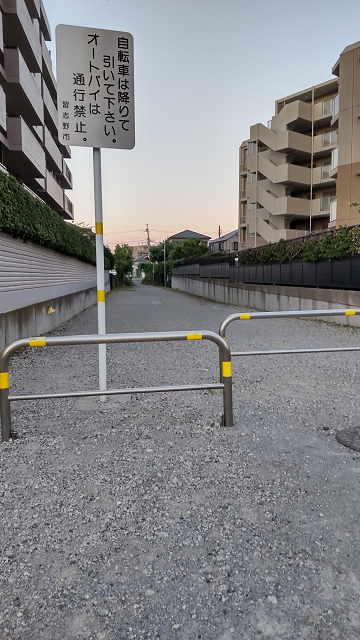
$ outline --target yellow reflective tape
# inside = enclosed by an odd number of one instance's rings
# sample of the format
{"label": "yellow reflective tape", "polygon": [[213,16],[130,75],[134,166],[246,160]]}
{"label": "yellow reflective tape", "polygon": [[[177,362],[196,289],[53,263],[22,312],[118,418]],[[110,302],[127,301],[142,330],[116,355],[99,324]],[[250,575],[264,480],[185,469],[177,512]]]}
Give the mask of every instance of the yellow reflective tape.
{"label": "yellow reflective tape", "polygon": [[345,310],[345,315],[347,316],[354,315],[356,314],[355,310]]}
{"label": "yellow reflective tape", "polygon": [[232,375],[232,373],[231,362],[224,362],[223,361],[222,366],[223,377],[231,377]]}
{"label": "yellow reflective tape", "polygon": [[46,340],[43,338],[30,338],[29,341],[29,346],[31,347],[35,347],[46,346]]}
{"label": "yellow reflective tape", "polygon": [[101,222],[96,222],[95,224],[95,228],[96,234],[101,235],[103,234],[103,223]]}
{"label": "yellow reflective tape", "polygon": [[7,372],[5,373],[0,373],[0,389],[5,389],[9,388],[9,373]]}
{"label": "yellow reflective tape", "polygon": [[97,293],[97,301],[100,302],[105,302],[105,291],[103,290],[98,290]]}
{"label": "yellow reflective tape", "polygon": [[187,340],[201,340],[202,338],[202,333],[198,332],[189,332],[187,335]]}
{"label": "yellow reflective tape", "polygon": [[240,320],[247,320],[251,319],[251,318],[250,314],[240,314]]}

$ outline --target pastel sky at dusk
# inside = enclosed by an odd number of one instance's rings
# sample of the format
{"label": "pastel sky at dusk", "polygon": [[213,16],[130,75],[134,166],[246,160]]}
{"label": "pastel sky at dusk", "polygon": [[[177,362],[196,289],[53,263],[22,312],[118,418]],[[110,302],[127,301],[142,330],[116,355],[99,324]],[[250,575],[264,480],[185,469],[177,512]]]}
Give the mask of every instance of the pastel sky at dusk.
{"label": "pastel sky at dusk", "polygon": [[[53,40],[49,43],[55,72],[55,26],[60,23],[130,32],[134,36],[135,78],[136,146],[133,150],[102,150],[104,226],[105,242],[113,249],[115,244],[125,242],[132,244],[146,240],[145,228],[148,222],[152,242],[158,242],[176,232],[188,228],[216,238],[219,225],[223,234],[237,228],[238,204],[238,147],[248,137],[250,124],[268,121],[273,114],[274,100],[332,78],[331,69],[343,49],[360,38],[360,0],[301,0],[144,0],[43,0],[51,27]],[[68,162],[73,174],[74,190],[67,193],[75,206],[75,221],[94,225],[92,149],[72,146],[72,158]]]}

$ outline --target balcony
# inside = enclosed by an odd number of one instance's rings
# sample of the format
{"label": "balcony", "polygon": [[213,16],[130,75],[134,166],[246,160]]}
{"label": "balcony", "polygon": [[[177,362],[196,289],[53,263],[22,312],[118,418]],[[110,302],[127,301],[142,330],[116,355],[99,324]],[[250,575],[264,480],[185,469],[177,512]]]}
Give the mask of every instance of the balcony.
{"label": "balcony", "polygon": [[246,165],[244,164],[240,164],[240,174],[242,174],[246,173],[247,169],[246,170]]}
{"label": "balcony", "polygon": [[331,125],[332,113],[332,99],[328,99],[314,105],[314,121],[317,126],[324,126],[327,124]]}
{"label": "balcony", "polygon": [[7,128],[6,107],[6,95],[2,87],[0,85],[0,127],[5,133]]}
{"label": "balcony", "polygon": [[73,220],[74,218],[74,209],[73,204],[69,198],[67,197],[65,193],[64,194],[64,203],[63,207],[64,209],[65,215],[63,215],[64,218]]}
{"label": "balcony", "polygon": [[40,194],[42,199],[53,209],[64,216],[64,194],[63,190],[54,177],[47,169],[45,178],[37,181],[37,189]]}
{"label": "balcony", "polygon": [[30,16],[33,19],[39,19],[40,17],[40,0],[25,0]]}
{"label": "balcony", "polygon": [[337,207],[337,201],[335,198],[330,204],[330,223],[336,223]]}
{"label": "balcony", "polygon": [[31,19],[29,12],[24,0],[2,0],[3,16],[4,47],[18,47],[22,53],[27,64],[31,72],[41,72],[42,68],[41,59],[41,47],[39,37],[39,24]]}
{"label": "balcony", "polygon": [[46,126],[44,128],[44,143],[46,155],[48,163],[52,170],[56,173],[61,173],[63,168],[63,161],[61,153],[54,140],[50,132]]}
{"label": "balcony", "polygon": [[60,185],[65,189],[72,189],[72,174],[69,168],[64,159],[62,159],[62,172],[57,175],[58,180]]}
{"label": "balcony", "polygon": [[239,194],[240,200],[246,200],[246,190],[240,190],[240,196]]}
{"label": "balcony", "polygon": [[240,217],[239,222],[239,226],[241,227],[246,226],[246,217]]}
{"label": "balcony", "polygon": [[333,103],[332,107],[333,115],[331,123],[332,126],[335,126],[339,118],[339,94],[337,94],[333,99]]}
{"label": "balcony", "polygon": [[57,109],[52,98],[47,86],[43,79],[42,86],[43,98],[44,102],[45,112],[44,114],[45,122],[52,134],[58,136],[58,124]]}
{"label": "balcony", "polygon": [[332,150],[331,154],[331,158],[330,173],[331,177],[336,178],[337,174],[338,164],[338,147],[336,147]]}
{"label": "balcony", "polygon": [[335,181],[331,174],[330,167],[330,163],[313,169],[313,185],[320,185],[327,186],[334,185]]}
{"label": "balcony", "polygon": [[4,163],[14,175],[20,175],[25,182],[35,178],[44,178],[46,170],[45,153],[43,149],[30,129],[21,117],[11,117],[7,116],[7,128],[8,150],[3,144]]}
{"label": "balcony", "polygon": [[43,101],[37,85],[32,74],[29,70],[22,55],[18,49],[13,49],[5,48],[4,53],[4,66],[7,77],[8,84],[6,101],[7,105],[7,113],[11,116],[17,116],[21,115],[28,124],[37,126],[42,125],[44,118],[44,114]]}
{"label": "balcony", "polygon": [[318,157],[323,157],[330,154],[332,148],[338,144],[338,138],[337,131],[335,130],[318,135],[314,136],[313,141],[313,150],[314,154]]}
{"label": "balcony", "polygon": [[51,33],[50,26],[44,7],[43,2],[44,1],[40,0],[40,21],[41,29],[44,34],[45,38],[45,40],[50,41],[51,39]]}
{"label": "balcony", "polygon": [[42,66],[43,76],[52,98],[55,100],[57,99],[57,85],[53,71],[52,67],[52,63],[50,53],[47,47],[46,42],[42,34],[41,35],[41,39],[42,61]]}

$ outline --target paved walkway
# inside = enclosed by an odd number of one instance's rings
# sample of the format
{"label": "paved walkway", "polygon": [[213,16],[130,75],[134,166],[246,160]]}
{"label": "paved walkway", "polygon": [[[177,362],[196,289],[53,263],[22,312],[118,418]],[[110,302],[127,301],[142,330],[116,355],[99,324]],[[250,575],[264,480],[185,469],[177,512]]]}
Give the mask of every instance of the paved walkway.
{"label": "paved walkway", "polygon": [[[238,359],[233,363],[235,428],[220,428],[221,392],[194,392],[113,398],[104,404],[95,399],[62,400],[13,404],[13,421],[22,438],[14,443],[0,445],[0,544],[0,637],[9,640],[95,640],[155,639],[252,640],[258,637],[277,639],[355,640],[359,637],[360,547],[359,519],[360,455],[341,446],[333,437],[338,428],[359,424],[359,355],[349,353]],[[195,342],[112,345],[108,348],[108,381],[111,388],[218,381],[218,357],[215,345]],[[107,332],[162,330],[216,330],[233,308],[172,291],[138,285],[132,290],[112,292],[107,298]],[[97,388],[97,346],[29,349],[11,361],[11,389],[13,393]],[[305,320],[276,320],[234,323],[229,327],[228,341],[233,350],[359,344],[359,330]],[[61,327],[59,334],[96,333],[97,316],[95,306]]]}

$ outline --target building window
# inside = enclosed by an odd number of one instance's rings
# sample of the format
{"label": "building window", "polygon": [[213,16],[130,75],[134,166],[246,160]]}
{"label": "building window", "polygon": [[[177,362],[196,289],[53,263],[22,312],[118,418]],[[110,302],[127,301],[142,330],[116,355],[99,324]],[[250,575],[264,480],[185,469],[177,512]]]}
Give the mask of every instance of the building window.
{"label": "building window", "polygon": [[213,244],[209,244],[209,248],[210,252],[214,252],[214,246]]}
{"label": "building window", "polygon": [[332,145],[337,144],[338,140],[338,132],[336,131],[328,131],[322,135],[322,146],[324,147]]}
{"label": "building window", "polygon": [[249,142],[248,145],[248,156],[255,155],[257,152],[257,143],[255,142]]}
{"label": "building window", "polygon": [[247,237],[255,237],[255,233],[250,233],[249,230],[249,225],[247,225],[246,228],[246,233]]}
{"label": "building window", "polygon": [[238,242],[233,242],[232,245],[233,250],[236,251],[238,250]]}
{"label": "building window", "polygon": [[339,111],[339,94],[338,94],[332,99],[333,104],[332,106],[333,116],[337,115]]}
{"label": "building window", "polygon": [[223,251],[224,249],[224,243],[222,242],[221,241],[218,245],[218,247],[219,251]]}

